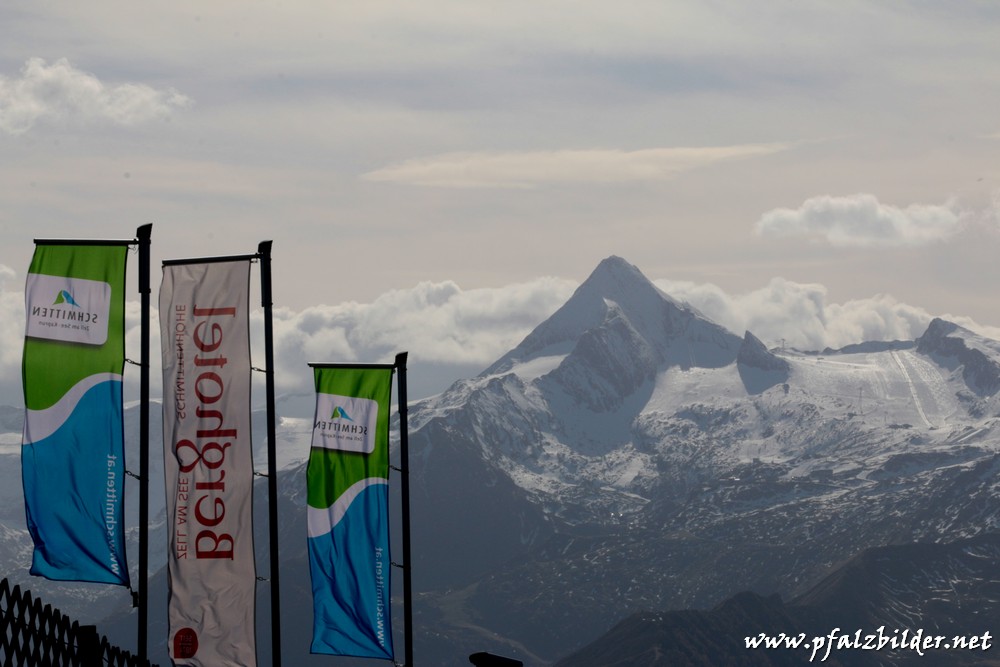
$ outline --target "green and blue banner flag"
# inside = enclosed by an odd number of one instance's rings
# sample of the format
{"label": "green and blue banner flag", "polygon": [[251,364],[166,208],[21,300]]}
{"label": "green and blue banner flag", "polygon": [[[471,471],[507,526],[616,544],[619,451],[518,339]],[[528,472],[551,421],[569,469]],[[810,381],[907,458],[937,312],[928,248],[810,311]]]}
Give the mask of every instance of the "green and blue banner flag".
{"label": "green and blue banner flag", "polygon": [[389,450],[388,443],[392,366],[354,366],[315,366],[316,410],[307,472],[308,538],[314,617],[311,653],[386,659],[393,659],[390,605],[388,494]]}
{"label": "green and blue banner flag", "polygon": [[37,243],[26,281],[26,334],[21,364],[26,412],[22,440],[22,471],[27,523],[34,545],[31,574],[51,579],[130,585],[124,545],[123,502],[124,475],[122,377],[124,362],[124,299],[127,241],[71,244]]}

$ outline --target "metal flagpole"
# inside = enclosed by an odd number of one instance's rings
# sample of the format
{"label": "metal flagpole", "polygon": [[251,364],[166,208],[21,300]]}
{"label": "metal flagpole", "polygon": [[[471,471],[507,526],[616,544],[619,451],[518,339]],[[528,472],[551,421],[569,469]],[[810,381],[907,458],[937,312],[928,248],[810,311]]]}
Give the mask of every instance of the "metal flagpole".
{"label": "metal flagpole", "polygon": [[136,234],[139,246],[139,287],[141,306],[140,329],[140,453],[139,538],[138,593],[139,601],[138,624],[138,656],[142,666],[148,665],[148,568],[149,466],[149,412],[150,372],[150,304],[151,285],[150,280],[150,252],[152,223],[138,227]]}
{"label": "metal flagpole", "polygon": [[281,667],[279,559],[277,490],[276,433],[272,306],[271,263],[271,240],[259,242],[258,252],[261,268],[261,295],[264,312],[264,328],[267,427],[269,524],[270,546],[271,625],[272,663],[273,667]]}
{"label": "metal flagpole", "polygon": [[402,509],[403,571],[404,603],[404,651],[406,660],[405,665],[413,667],[412,578],[412,562],[410,548],[410,520],[407,409],[406,370],[407,351],[396,354],[395,365],[398,372],[398,409],[400,420],[400,454]]}

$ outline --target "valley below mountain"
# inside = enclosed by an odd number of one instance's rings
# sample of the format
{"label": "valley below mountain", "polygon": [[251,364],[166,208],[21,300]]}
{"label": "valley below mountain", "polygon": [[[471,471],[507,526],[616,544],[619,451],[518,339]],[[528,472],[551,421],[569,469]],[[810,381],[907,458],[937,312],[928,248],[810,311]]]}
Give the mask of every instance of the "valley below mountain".
{"label": "valley below mountain", "polygon": [[785,603],[778,594],[765,597],[748,591],[736,595],[707,611],[639,612],[625,619],[600,639],[557,663],[556,667],[654,666],[689,667],[713,667],[717,665],[797,665],[816,663],[857,667],[933,665],[994,665],[995,621],[1000,599],[996,573],[1000,564],[1000,535],[990,534],[949,543],[922,543],[867,549],[838,568],[803,595]]}

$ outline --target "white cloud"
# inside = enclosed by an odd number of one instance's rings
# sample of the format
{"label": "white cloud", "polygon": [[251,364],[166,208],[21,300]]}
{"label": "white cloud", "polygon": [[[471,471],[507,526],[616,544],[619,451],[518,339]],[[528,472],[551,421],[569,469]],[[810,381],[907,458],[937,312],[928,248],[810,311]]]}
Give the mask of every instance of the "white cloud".
{"label": "white cloud", "polygon": [[681,173],[719,162],[770,154],[789,149],[789,144],[773,143],[710,147],[655,148],[629,151],[604,149],[511,152],[469,152],[451,153],[405,161],[365,174],[367,180],[426,186],[463,188],[485,187],[504,188],[529,188],[548,183],[616,183],[669,180]]}
{"label": "white cloud", "polygon": [[387,292],[370,303],[347,302],[337,305],[319,305],[299,311],[276,310],[274,323],[277,371],[276,384],[286,390],[301,389],[302,372],[309,362],[390,362],[397,352],[408,351],[408,364],[459,366],[480,371],[518,343],[536,326],[566,301],[576,286],[575,282],[553,278],[541,278],[533,281],[501,287],[466,290],[449,281],[439,283],[423,282],[412,288]]}
{"label": "white cloud", "polygon": [[107,121],[122,125],[132,125],[169,116],[176,109],[189,106],[192,101],[174,89],[158,90],[144,84],[130,83],[107,85],[92,74],[77,69],[64,57],[50,65],[40,58],[30,58],[23,67],[19,78],[10,79],[0,75],[0,130],[13,135],[24,134],[42,120],[82,122]]}
{"label": "white cloud", "polygon": [[[866,341],[912,340],[923,334],[934,315],[921,308],[899,302],[890,295],[880,294],[868,298],[851,300],[841,304],[827,302],[827,288],[819,284],[797,283],[775,277],[763,288],[740,294],[730,294],[710,283],[703,284],[681,281],[655,280],[658,287],[678,299],[689,303],[714,321],[739,334],[749,330],[771,347],[783,341],[789,346],[804,350],[821,350],[828,347],[835,349]],[[1000,329],[981,325],[967,317],[942,314],[943,318],[987,336],[1000,339]]]}
{"label": "white cloud", "polygon": [[780,208],[765,213],[756,224],[756,232],[763,236],[805,236],[818,237],[836,246],[919,246],[948,238],[958,231],[964,215],[952,205],[931,205],[915,204],[902,208],[881,203],[871,193],[840,197],[821,196],[808,199],[797,209]]}

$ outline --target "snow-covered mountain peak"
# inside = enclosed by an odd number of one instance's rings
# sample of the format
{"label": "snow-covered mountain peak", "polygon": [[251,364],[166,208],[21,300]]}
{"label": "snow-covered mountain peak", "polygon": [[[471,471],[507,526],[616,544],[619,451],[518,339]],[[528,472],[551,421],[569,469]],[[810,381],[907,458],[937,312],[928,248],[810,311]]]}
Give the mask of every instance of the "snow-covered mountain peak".
{"label": "snow-covered mountain peak", "polygon": [[769,351],[760,339],[750,332],[746,330],[743,342],[737,355],[737,362],[747,367],[768,371],[787,371],[791,368],[788,362]]}
{"label": "snow-covered mountain peak", "polygon": [[917,339],[916,351],[930,357],[942,366],[955,370],[961,369],[962,376],[969,388],[981,396],[995,395],[1000,389],[1000,343],[979,335],[954,323],[936,317],[922,336]]}
{"label": "snow-covered mountain peak", "polygon": [[985,337],[959,325],[941,318],[933,318],[923,335],[917,338],[918,351],[929,353],[937,351],[947,352],[950,345],[956,345],[959,341],[969,349],[978,349],[988,356],[1000,356],[1000,342]]}
{"label": "snow-covered mountain peak", "polygon": [[577,292],[580,298],[594,299],[599,298],[609,299],[621,304],[627,311],[647,308],[664,300],[679,308],[687,308],[653,285],[639,269],[619,256],[610,256],[600,262],[588,278],[580,287]]}
{"label": "snow-covered mountain peak", "polygon": [[593,336],[603,339],[629,340],[645,349],[639,356],[647,360],[650,350],[654,353],[653,365],[669,364],[714,367],[731,363],[739,347],[740,339],[704,317],[694,309],[677,301],[657,288],[634,266],[619,257],[613,256],[603,260],[566,303],[533,331],[517,346],[484,371],[485,376],[509,371],[515,366],[538,358],[569,354],[580,349]]}

